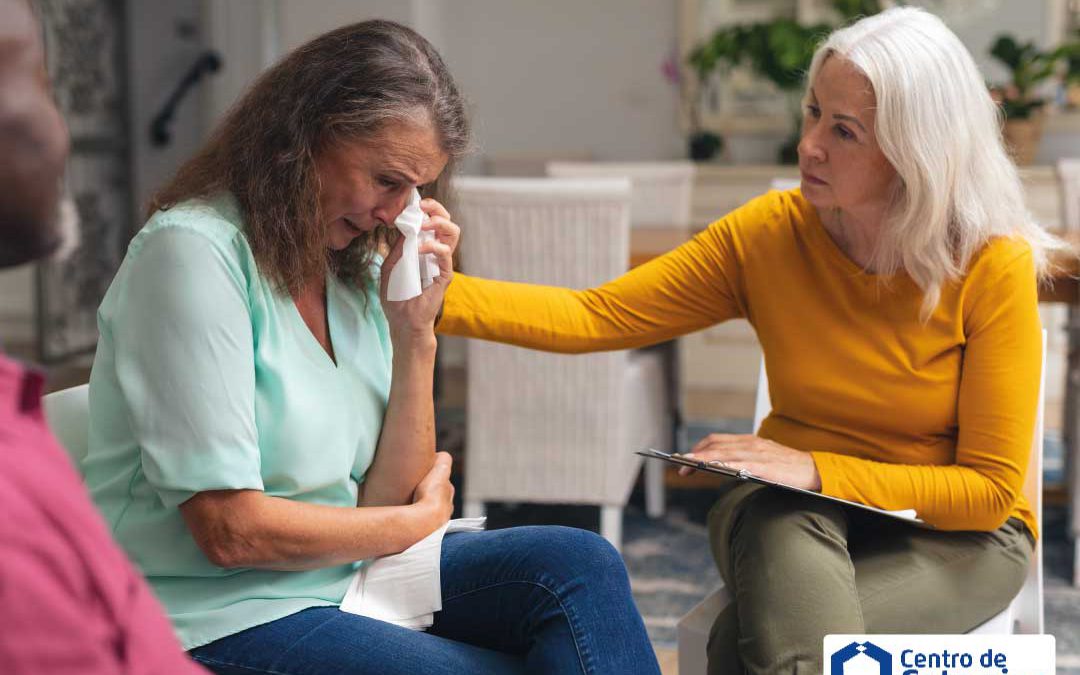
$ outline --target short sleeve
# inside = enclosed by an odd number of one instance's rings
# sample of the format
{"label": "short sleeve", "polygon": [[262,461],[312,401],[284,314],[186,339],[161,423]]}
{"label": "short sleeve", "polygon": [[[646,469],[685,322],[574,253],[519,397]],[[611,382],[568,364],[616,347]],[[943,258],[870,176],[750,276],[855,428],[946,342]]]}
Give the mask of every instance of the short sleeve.
{"label": "short sleeve", "polygon": [[125,289],[117,299],[111,328],[118,381],[131,417],[130,421],[146,478],[166,506],[176,507],[199,491],[219,489],[263,489],[254,407],[255,386],[253,334],[247,284],[238,253],[200,233],[181,227],[165,227],[146,234],[136,255],[129,258]]}

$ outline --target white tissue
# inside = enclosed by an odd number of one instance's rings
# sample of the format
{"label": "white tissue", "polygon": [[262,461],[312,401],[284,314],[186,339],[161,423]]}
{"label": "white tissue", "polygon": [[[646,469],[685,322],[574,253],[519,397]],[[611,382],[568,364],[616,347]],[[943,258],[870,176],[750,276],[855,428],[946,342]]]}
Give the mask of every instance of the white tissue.
{"label": "white tissue", "polygon": [[446,534],[462,531],[478,531],[484,529],[487,519],[483,518],[454,519],[401,553],[365,561],[354,575],[340,608],[343,611],[368,617],[416,630],[424,630],[432,624],[434,612],[442,610],[440,565],[442,540]]}
{"label": "white tissue", "polygon": [[418,249],[420,242],[434,238],[434,232],[421,230],[425,215],[419,205],[421,200],[419,192],[414,188],[408,204],[393,223],[404,238],[402,257],[391,271],[386,297],[391,301],[402,301],[411,299],[421,294],[423,288],[427,288],[440,273],[434,254],[425,254],[421,261]]}

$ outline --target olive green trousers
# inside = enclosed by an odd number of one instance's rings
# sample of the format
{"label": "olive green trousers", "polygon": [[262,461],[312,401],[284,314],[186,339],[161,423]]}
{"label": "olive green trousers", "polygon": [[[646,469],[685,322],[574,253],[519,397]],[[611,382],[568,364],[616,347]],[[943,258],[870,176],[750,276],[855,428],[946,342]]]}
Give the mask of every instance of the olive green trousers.
{"label": "olive green trousers", "polygon": [[737,482],[727,488],[709,513],[710,542],[720,574],[734,599],[715,620],[707,646],[710,675],[750,673],[822,673],[823,636],[830,634],[896,633],[921,634],[959,634],[972,629],[1005,609],[1022,586],[1033,550],[1033,538],[1021,520],[1012,518],[994,532],[947,532],[924,529],[844,505],[750,483]]}

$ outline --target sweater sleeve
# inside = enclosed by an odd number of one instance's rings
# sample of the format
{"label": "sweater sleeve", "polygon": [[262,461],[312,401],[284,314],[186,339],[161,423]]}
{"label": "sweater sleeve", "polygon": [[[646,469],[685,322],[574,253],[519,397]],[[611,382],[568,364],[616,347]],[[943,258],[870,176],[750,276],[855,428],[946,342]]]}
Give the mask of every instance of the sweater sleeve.
{"label": "sweater sleeve", "polygon": [[972,285],[963,315],[965,339],[957,407],[958,425],[955,464],[940,466],[892,464],[827,452],[812,452],[821,477],[822,493],[890,510],[914,508],[923,520],[943,530],[993,530],[1005,523],[1021,493],[1031,452],[1041,376],[1042,344],[1034,266],[1031,251],[1025,246],[1023,252],[982,276],[985,281]]}
{"label": "sweater sleeve", "polygon": [[762,209],[753,202],[716,222],[685,244],[599,287],[583,290],[482,279],[457,273],[448,288],[439,333],[480,338],[548,351],[572,353],[633,348],[661,342],[730,319],[747,315],[738,246],[733,240],[732,230],[761,217]]}

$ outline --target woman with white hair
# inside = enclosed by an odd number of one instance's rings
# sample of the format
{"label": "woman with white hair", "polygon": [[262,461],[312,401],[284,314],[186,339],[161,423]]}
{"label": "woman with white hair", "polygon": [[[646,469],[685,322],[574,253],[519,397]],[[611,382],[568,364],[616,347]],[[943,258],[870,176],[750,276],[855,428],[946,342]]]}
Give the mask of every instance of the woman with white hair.
{"label": "woman with white hair", "polygon": [[709,641],[710,672],[822,672],[822,636],[832,633],[958,633],[971,629],[1005,608],[1021,586],[1038,532],[1031,508],[1021,494],[1035,421],[1042,354],[1036,283],[1047,271],[1047,253],[1060,244],[1032,222],[1024,206],[1016,170],[1002,147],[1000,116],[969,53],[939,19],[919,9],[897,7],[837,31],[818,49],[810,69],[800,150],[801,189],[765,194],[715,222],[689,243],[598,288],[578,291],[456,276],[448,289],[439,331],[555,351],[576,352],[643,347],[735,318],[749,319],[762,342],[773,408],[757,435],[712,434],[693,447],[692,454],[776,481],[888,510],[913,509],[935,530],[924,529],[824,500],[739,482],[726,490],[710,513],[709,528],[716,562],[735,599],[718,618]]}

